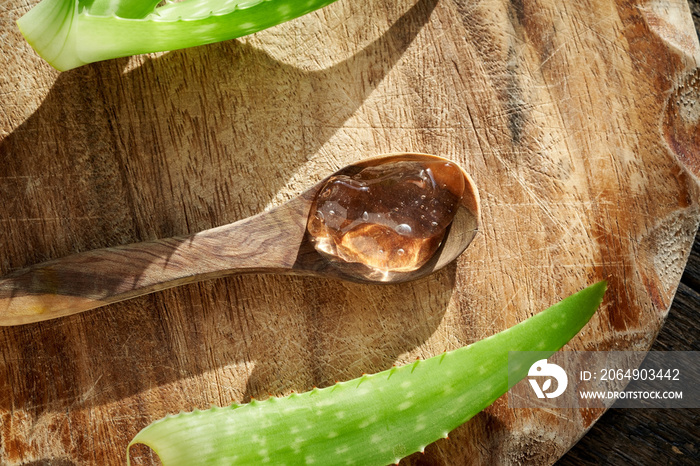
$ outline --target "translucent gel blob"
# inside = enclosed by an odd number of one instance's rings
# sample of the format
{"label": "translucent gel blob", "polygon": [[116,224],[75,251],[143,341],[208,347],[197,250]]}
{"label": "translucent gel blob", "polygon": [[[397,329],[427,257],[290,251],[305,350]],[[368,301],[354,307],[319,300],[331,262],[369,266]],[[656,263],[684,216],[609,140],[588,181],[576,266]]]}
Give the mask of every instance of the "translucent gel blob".
{"label": "translucent gel blob", "polygon": [[427,158],[424,160],[392,160],[383,164],[367,167],[354,174],[332,176],[320,190],[312,207],[307,227],[316,250],[332,262],[338,264],[357,264],[367,268],[368,273],[409,272],[419,268],[429,261],[439,247],[460,205],[465,189],[465,178],[460,168],[450,162]]}

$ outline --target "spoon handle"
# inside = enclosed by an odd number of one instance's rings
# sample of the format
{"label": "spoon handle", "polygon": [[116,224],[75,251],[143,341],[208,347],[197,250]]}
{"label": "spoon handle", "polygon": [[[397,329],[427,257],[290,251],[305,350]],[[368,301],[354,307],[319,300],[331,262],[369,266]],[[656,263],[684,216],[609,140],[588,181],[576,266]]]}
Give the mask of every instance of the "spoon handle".
{"label": "spoon handle", "polygon": [[70,315],[112,303],[180,285],[242,272],[283,272],[292,268],[304,236],[309,203],[305,197],[300,197],[273,210],[230,224],[191,235],[138,243],[83,252],[21,269],[0,280],[0,325],[18,325]]}

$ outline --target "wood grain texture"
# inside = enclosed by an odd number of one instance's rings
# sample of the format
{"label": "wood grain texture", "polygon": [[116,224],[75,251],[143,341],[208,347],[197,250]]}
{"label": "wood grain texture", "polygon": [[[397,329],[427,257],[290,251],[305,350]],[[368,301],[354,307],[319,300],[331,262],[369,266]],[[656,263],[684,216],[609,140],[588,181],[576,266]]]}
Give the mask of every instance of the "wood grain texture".
{"label": "wood grain texture", "polygon": [[0,279],[0,325],[17,325],[42,321],[70,315],[173,287],[240,273],[292,273],[299,263],[300,249],[305,242],[306,222],[317,187],[283,205],[262,214],[191,235],[147,241],[120,246],[85,251],[24,268]]}
{"label": "wood grain texture", "polygon": [[[557,466],[606,465],[696,465],[700,460],[700,433],[697,428],[700,423],[700,409],[617,409],[614,404],[578,443],[557,462]],[[651,351],[700,351],[700,341],[697,330],[700,325],[700,295],[696,288],[688,285],[689,281],[684,278],[679,287],[667,320],[652,347]],[[700,260],[695,259],[694,266],[698,278],[697,269],[700,265]],[[695,246],[700,252],[700,242],[696,240]]]}
{"label": "wood grain texture", "polygon": [[[54,321],[0,329],[0,464],[123,464],[126,444],[140,428],[168,413],[300,391],[373,372],[470,343],[508,327],[599,278],[610,277],[610,297],[586,330],[569,345],[570,349],[647,349],[652,343],[670,307],[698,225],[697,148],[700,50],[685,1],[508,2],[341,0],[318,12],[242,40],[177,52],[105,62],[59,74],[40,61],[24,43],[12,22],[31,6],[23,0],[11,0],[0,5],[0,95],[3,100],[0,122],[0,273],[5,274],[22,267],[85,250],[192,233],[235,221],[281,204],[337,168],[370,155],[401,151],[431,152],[458,161],[473,176],[482,196],[482,232],[456,265],[415,283],[377,287],[310,278],[248,275],[190,285]],[[509,409],[501,400],[406,464],[553,463],[603,414],[586,410],[561,413]],[[149,465],[152,454],[142,449],[134,460]]]}
{"label": "wood grain texture", "polygon": [[[650,410],[617,409],[613,405],[578,443],[556,463],[561,466],[574,465],[617,465],[640,464],[694,465],[700,463],[700,432],[695,426],[700,425],[700,409]],[[700,351],[700,341],[697,330],[700,326],[700,234],[697,235],[666,321],[651,349],[653,351]],[[688,0],[698,37],[700,37],[700,0]]]}
{"label": "wood grain texture", "polygon": [[[244,273],[271,273],[333,278],[368,284],[399,283],[423,278],[451,264],[472,242],[478,231],[480,208],[478,190],[468,175],[451,161],[433,155],[400,153],[369,158],[342,168],[283,205],[242,220],[185,236],[166,238],[80,252],[20,269],[0,279],[0,326],[19,325],[63,317],[178,286]],[[427,170],[430,163],[440,164],[430,171],[433,182],[450,192],[454,203],[442,210],[444,227],[434,234],[432,242],[411,243],[411,239],[390,238],[372,242],[373,248],[368,255],[345,261],[333,252],[320,253],[318,237],[326,234],[318,224],[312,227],[319,199],[335,190],[328,185],[337,179],[358,174],[367,168],[383,165],[390,167],[409,161],[422,163],[420,171]],[[420,215],[426,207],[419,190],[410,192],[404,186],[393,182],[388,189],[373,188],[376,193],[354,201],[375,214],[384,202],[383,210],[405,207],[399,214],[410,221],[413,214]],[[398,249],[413,262],[413,268],[367,262],[379,246],[389,251]],[[357,231],[363,240],[376,238],[377,234],[365,228],[377,220],[363,224],[343,214],[354,227],[344,226],[342,230]],[[449,166],[449,172],[439,172],[439,165]],[[375,184],[386,184],[386,174]],[[331,208],[344,209],[350,204],[336,205]],[[433,219],[438,221],[437,210],[433,210]],[[353,240],[345,238],[346,249]],[[406,206],[407,201],[416,201],[416,205]],[[438,205],[443,199],[431,198]]]}
{"label": "wood grain texture", "polygon": [[[604,464],[608,465],[649,464],[672,465],[694,465],[700,463],[700,433],[697,428],[700,423],[700,409],[682,409],[664,410],[660,409],[640,410],[616,409],[614,405],[592,428],[557,464],[563,466]],[[696,239],[666,322],[651,348],[652,351],[700,351],[700,338],[697,331],[700,323],[700,234]]]}

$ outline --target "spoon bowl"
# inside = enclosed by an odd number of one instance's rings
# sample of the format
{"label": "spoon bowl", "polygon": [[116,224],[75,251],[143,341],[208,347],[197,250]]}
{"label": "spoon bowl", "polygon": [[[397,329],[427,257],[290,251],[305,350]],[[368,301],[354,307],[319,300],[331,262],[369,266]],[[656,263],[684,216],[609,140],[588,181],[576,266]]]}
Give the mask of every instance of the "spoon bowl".
{"label": "spoon bowl", "polygon": [[[283,205],[243,220],[190,235],[87,251],[24,268],[0,279],[0,325],[18,325],[65,316],[176,286],[239,273],[279,273],[327,277],[366,283],[399,283],[424,277],[454,261],[469,245],[477,233],[480,215],[480,203],[477,189],[467,173],[451,161],[434,155],[411,153],[399,153],[370,158],[343,168]],[[336,211],[346,214],[337,220]]]}
{"label": "spoon bowl", "polygon": [[[398,283],[418,279],[439,270],[459,256],[475,237],[480,216],[478,192],[470,176],[458,165],[446,159],[433,155],[413,153],[399,153],[367,159],[339,170],[315,187],[315,200],[310,209],[305,242],[302,246],[295,268],[351,281],[367,283]],[[347,226],[341,235],[347,236],[354,235],[355,243],[361,242],[365,250],[359,253],[350,245],[324,248],[325,234],[314,235],[315,223],[314,216],[326,191],[341,187],[331,203],[331,207],[346,212],[344,220]],[[356,196],[376,188],[375,195]],[[352,216],[353,200],[358,214]],[[392,249],[404,254],[391,256]],[[309,244],[314,244],[316,252],[310,249]],[[336,242],[345,244],[344,237]],[[338,252],[344,246],[346,254]],[[376,251],[386,252],[381,257]],[[362,177],[365,172],[371,173]]]}

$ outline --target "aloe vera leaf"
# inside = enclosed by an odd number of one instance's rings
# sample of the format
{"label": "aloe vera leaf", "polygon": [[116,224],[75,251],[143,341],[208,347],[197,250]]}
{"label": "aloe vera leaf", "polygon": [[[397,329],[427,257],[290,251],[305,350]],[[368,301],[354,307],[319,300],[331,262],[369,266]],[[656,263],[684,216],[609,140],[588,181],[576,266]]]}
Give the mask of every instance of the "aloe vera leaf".
{"label": "aloe vera leaf", "polygon": [[153,13],[160,0],[120,0],[116,1],[112,0],[78,0],[79,7],[79,11],[88,14],[96,16],[108,16],[112,15],[123,18],[142,18],[151,13]]}
{"label": "aloe vera leaf", "polygon": [[176,3],[166,3],[161,6],[154,0],[96,0],[92,2],[84,0],[43,0],[17,21],[20,30],[28,42],[46,61],[57,69],[63,71],[89,63],[114,58],[154,52],[169,51],[232,39],[260,31],[326,6],[336,0],[188,0]]}
{"label": "aloe vera leaf", "polygon": [[468,346],[427,359],[309,392],[224,408],[215,408],[167,417],[148,426],[136,435],[130,444],[142,443],[152,448],[165,466],[201,464],[317,464],[330,465],[337,464],[380,465],[391,464],[441,438],[492,403],[509,389],[508,357],[509,351],[536,351],[541,352],[520,360],[521,369],[511,372],[511,386],[526,375],[528,369],[544,352],[551,354],[567,343],[589,320],[601,302],[607,282],[599,282],[567,298],[544,311],[509,329]]}

